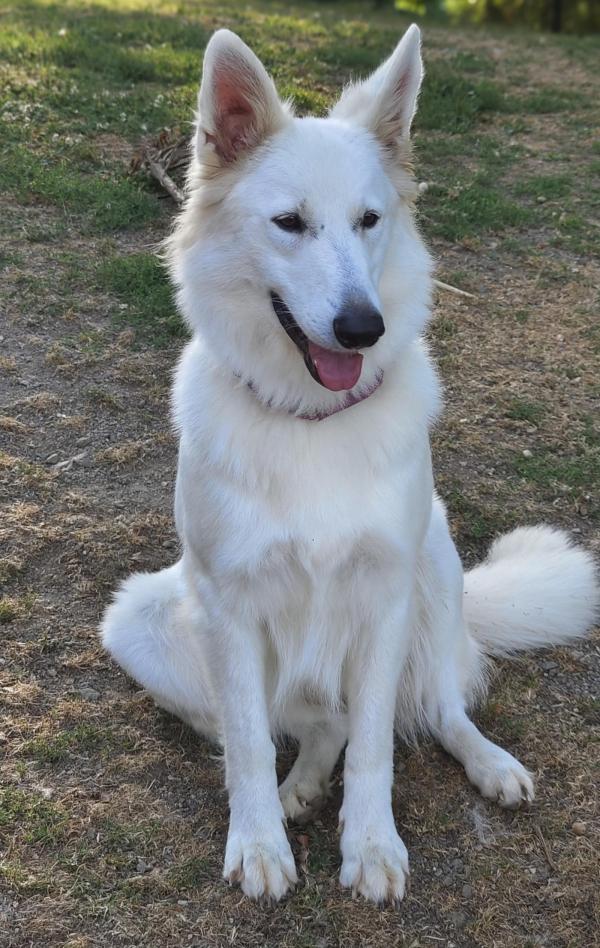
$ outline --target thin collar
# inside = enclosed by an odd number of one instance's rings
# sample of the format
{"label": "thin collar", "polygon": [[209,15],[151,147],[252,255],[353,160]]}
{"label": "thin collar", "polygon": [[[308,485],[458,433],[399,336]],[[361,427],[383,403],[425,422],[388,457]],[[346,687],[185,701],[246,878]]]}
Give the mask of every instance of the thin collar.
{"label": "thin collar", "polygon": [[[330,409],[312,412],[300,413],[290,409],[287,414],[299,419],[309,421],[322,421],[340,412],[352,407],[368,398],[379,388],[383,381],[384,373],[380,370],[375,379],[369,387],[360,394],[356,395],[349,392],[343,402],[336,406]],[[247,382],[247,386],[266,408],[272,407],[271,399],[267,402],[263,402],[254,384],[251,380]]]}

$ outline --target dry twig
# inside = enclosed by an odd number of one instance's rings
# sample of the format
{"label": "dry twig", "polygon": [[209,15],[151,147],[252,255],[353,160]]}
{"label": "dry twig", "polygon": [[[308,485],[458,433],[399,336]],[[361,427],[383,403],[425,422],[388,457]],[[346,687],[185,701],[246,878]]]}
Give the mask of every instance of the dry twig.
{"label": "dry twig", "polygon": [[185,195],[183,191],[175,181],[169,172],[175,171],[186,167],[189,162],[189,140],[187,136],[182,136],[176,129],[174,133],[163,129],[156,139],[144,141],[132,158],[130,168],[132,173],[144,170],[153,176],[161,186],[177,204],[183,203]]}
{"label": "dry twig", "polygon": [[475,299],[476,297],[475,295],[466,291],[453,286],[444,282],[438,280],[434,280],[434,284],[440,289],[466,298]]}

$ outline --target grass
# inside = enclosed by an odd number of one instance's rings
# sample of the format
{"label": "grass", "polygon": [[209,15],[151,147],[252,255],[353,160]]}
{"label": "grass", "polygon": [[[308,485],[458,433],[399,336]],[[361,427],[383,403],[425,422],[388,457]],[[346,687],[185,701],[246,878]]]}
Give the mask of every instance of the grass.
{"label": "grass", "polygon": [[525,179],[519,182],[515,189],[518,194],[550,200],[556,200],[567,197],[570,194],[573,184],[572,176],[565,174],[560,175],[540,175]]}
{"label": "grass", "polygon": [[[573,448],[565,453],[562,445],[544,445],[541,450],[530,457],[518,457],[515,461],[515,467],[520,476],[535,483],[541,488],[555,488],[558,484],[573,489],[579,488],[589,494],[594,491],[600,480],[600,434],[591,415],[584,415],[581,419],[581,424],[575,433],[577,440]],[[542,416],[539,405],[534,407],[539,410],[534,412],[539,423]],[[530,414],[532,406],[528,404],[527,408]]]}
{"label": "grass", "polygon": [[538,425],[544,416],[545,410],[543,403],[514,397],[506,411],[506,416],[512,420],[528,422],[533,425]]}
{"label": "grass", "polygon": [[138,182],[126,177],[107,176],[103,177],[97,172],[84,172],[73,169],[72,161],[60,160],[51,163],[30,153],[26,146],[20,145],[9,150],[6,156],[7,169],[3,176],[3,186],[24,203],[43,201],[60,208],[65,217],[76,215],[84,222],[83,231],[100,234],[138,229],[159,216],[159,210],[155,199],[141,188]]}
{"label": "grass", "polygon": [[488,501],[485,506],[468,495],[461,487],[448,484],[444,491],[444,498],[447,505],[453,529],[459,539],[460,549],[471,549],[489,546],[494,537],[514,526],[506,512],[497,507],[493,508]]}
{"label": "grass", "polygon": [[427,193],[427,210],[428,230],[433,234],[449,241],[459,241],[467,237],[493,232],[498,233],[509,228],[521,228],[526,224],[531,222],[532,216],[526,207],[505,197],[500,189],[490,184],[488,176],[480,173],[474,180],[449,187],[434,185]]}
{"label": "grass", "polygon": [[18,607],[12,599],[2,598],[0,601],[0,625],[5,625],[13,621],[17,616],[19,612]]}
{"label": "grass", "polygon": [[[350,0],[284,6],[275,0],[239,4],[229,0],[19,0],[2,8],[0,35],[2,161],[0,165],[2,299],[0,425],[0,627],[0,936],[13,948],[108,948],[240,945],[290,947],[443,944],[588,948],[595,936],[597,858],[590,843],[597,820],[597,651],[583,643],[550,653],[557,667],[546,673],[535,654],[502,666],[477,720],[494,739],[516,751],[539,777],[539,803],[518,814],[505,814],[480,800],[456,765],[434,744],[397,748],[394,812],[412,859],[412,886],[400,910],[379,909],[344,895],[338,887],[340,784],[313,825],[288,830],[302,870],[299,889],[277,909],[250,904],[220,879],[228,817],[221,764],[213,749],[133,687],[101,651],[96,630],[102,610],[119,581],[132,570],[151,571],[173,562],[178,548],[171,515],[176,459],[167,416],[173,364],[186,335],[155,248],[170,229],[174,208],[145,176],[129,174],[129,163],[143,136],[190,128],[205,42],[216,25],[236,29],[256,50],[300,112],[324,113],[350,75],[363,75],[388,54],[409,19]],[[431,337],[447,393],[447,408],[433,435],[436,479],[466,564],[479,561],[495,535],[520,523],[552,522],[597,545],[599,458],[596,367],[599,182],[597,39],[450,28],[425,22],[426,78],[414,133],[418,180],[429,185],[419,202],[419,220],[437,263],[439,278],[474,295],[437,294]],[[590,828],[582,837],[570,830],[575,818]],[[294,757],[286,749],[280,756],[282,775]],[[536,827],[541,831],[556,869],[550,866]]]}
{"label": "grass", "polygon": [[123,304],[117,321],[133,326],[139,336],[155,345],[163,345],[174,339],[186,338],[186,330],[180,317],[174,308],[173,292],[164,267],[152,253],[137,253],[124,257],[113,257],[101,264],[97,272],[99,286],[115,295]]}
{"label": "grass", "polygon": [[71,729],[65,730],[55,735],[37,737],[25,743],[22,751],[24,755],[42,763],[51,764],[61,763],[74,756],[92,753],[99,749],[107,749],[110,745],[110,731],[98,728],[95,724],[83,723]]}
{"label": "grass", "polygon": [[38,844],[44,846],[54,846],[63,842],[68,822],[68,815],[62,808],[38,795],[12,788],[0,789],[0,830],[5,834],[16,832],[22,834],[24,842]]}
{"label": "grass", "polygon": [[600,454],[597,450],[589,453],[583,452],[575,456],[564,456],[557,451],[545,450],[539,456],[529,457],[517,457],[515,461],[515,468],[522,477],[533,482],[541,487],[554,487],[558,485],[565,485],[572,488],[582,488],[588,491],[593,491],[600,478]]}

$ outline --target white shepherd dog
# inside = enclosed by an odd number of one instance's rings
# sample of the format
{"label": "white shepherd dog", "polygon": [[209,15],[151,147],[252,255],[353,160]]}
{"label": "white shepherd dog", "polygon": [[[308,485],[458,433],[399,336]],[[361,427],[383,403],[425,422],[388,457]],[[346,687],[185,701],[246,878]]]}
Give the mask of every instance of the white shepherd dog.
{"label": "white shepherd dog", "polygon": [[[531,775],[517,760],[481,735],[466,712],[485,683],[487,656],[568,641],[592,625],[599,600],[593,561],[562,533],[545,526],[519,529],[495,542],[485,563],[464,575],[442,504],[434,493],[428,428],[440,409],[439,384],[422,336],[430,308],[432,263],[414,224],[415,183],[411,171],[409,132],[422,77],[419,30],[412,25],[388,60],[368,80],[348,87],[327,118],[295,118],[258,59],[236,35],[221,29],[206,49],[187,201],[167,248],[180,309],[194,332],[178,366],[173,407],[181,438],[175,507],[183,555],[177,564],[158,573],[132,575],[119,590],[101,625],[104,646],[164,707],[224,746],[230,819],[223,875],[251,897],[280,899],[298,879],[284,820],[306,817],[327,793],[332,770],[345,745],[343,804],[341,810],[341,884],[376,902],[401,900],[408,872],[407,851],[396,830],[391,806],[394,728],[402,735],[432,734],[462,765],[481,794],[509,808],[534,798]],[[274,740],[283,733],[299,741],[298,758],[282,785],[277,787]]]}

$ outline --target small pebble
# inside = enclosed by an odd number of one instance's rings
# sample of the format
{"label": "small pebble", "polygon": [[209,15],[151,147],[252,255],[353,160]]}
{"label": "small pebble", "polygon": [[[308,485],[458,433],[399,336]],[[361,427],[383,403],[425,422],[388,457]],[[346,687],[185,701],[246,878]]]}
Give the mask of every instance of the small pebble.
{"label": "small pebble", "polygon": [[526,449],[522,451],[523,457],[527,458],[531,458],[532,456],[532,452],[528,449]]}
{"label": "small pebble", "polygon": [[572,825],[572,830],[576,835],[581,836],[585,835],[587,831],[587,826],[585,822],[581,821],[575,821]]}
{"label": "small pebble", "polygon": [[462,888],[462,896],[466,899],[470,899],[473,895],[473,889],[471,885],[465,884]]}
{"label": "small pebble", "polygon": [[86,700],[91,701],[97,701],[100,697],[100,693],[95,689],[88,686],[85,686],[77,689],[77,693]]}

